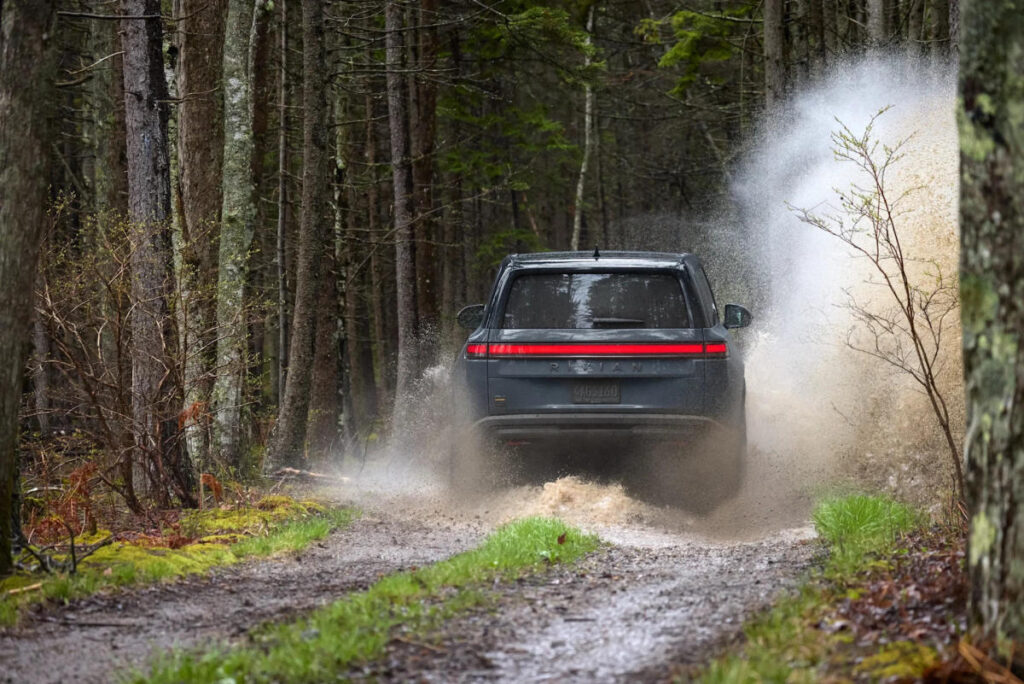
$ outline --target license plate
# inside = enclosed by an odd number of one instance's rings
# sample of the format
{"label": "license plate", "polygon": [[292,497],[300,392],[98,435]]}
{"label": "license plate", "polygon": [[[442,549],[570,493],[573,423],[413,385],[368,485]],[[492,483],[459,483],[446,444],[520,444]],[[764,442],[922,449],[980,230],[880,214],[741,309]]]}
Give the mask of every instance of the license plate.
{"label": "license plate", "polygon": [[582,404],[615,404],[620,403],[620,389],[618,381],[578,381],[573,384],[573,403]]}

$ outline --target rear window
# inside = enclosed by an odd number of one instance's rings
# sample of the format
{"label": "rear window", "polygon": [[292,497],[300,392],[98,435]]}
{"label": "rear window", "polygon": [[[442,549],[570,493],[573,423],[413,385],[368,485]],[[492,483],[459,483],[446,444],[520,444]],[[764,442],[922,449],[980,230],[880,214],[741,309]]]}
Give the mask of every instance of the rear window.
{"label": "rear window", "polygon": [[671,274],[617,273],[576,273],[572,274],[528,274],[519,276],[513,281],[505,309],[503,327],[507,329],[585,329],[690,328],[690,323],[686,304],[679,280]]}

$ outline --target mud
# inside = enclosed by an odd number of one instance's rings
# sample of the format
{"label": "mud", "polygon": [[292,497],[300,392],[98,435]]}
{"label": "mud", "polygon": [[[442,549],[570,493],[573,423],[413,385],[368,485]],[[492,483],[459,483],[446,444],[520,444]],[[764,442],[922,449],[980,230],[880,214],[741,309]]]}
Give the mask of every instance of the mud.
{"label": "mud", "polygon": [[384,575],[439,560],[478,544],[485,530],[469,522],[457,524],[423,523],[410,519],[372,513],[296,555],[221,569],[206,577],[196,577],[169,584],[76,601],[66,607],[51,607],[28,617],[20,628],[0,633],[0,682],[111,682],[117,669],[141,665],[154,653],[174,647],[204,646],[219,640],[234,640],[263,622],[287,620],[354,591],[365,589]]}
{"label": "mud", "polygon": [[411,680],[439,682],[518,681],[667,681],[681,666],[708,661],[723,643],[737,634],[744,619],[768,604],[781,591],[793,585],[811,559],[815,546],[807,543],[803,534],[790,532],[756,543],[732,544],[694,543],[677,539],[674,544],[615,547],[594,554],[576,566],[525,579],[501,590],[497,603],[448,623],[442,631],[421,641],[396,639],[383,662],[350,673],[354,679]]}

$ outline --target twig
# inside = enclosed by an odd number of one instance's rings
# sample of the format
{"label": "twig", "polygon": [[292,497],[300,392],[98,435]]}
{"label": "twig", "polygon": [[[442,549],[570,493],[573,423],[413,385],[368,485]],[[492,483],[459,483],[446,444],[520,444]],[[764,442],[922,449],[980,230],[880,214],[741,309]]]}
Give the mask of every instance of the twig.
{"label": "twig", "polygon": [[403,643],[409,645],[426,649],[439,654],[447,653],[447,650],[443,648],[420,642],[415,641],[401,637],[396,636],[392,637],[392,641]]}
{"label": "twig", "polygon": [[10,596],[36,590],[41,588],[43,584],[42,582],[37,582],[37,583],[30,585],[13,589],[7,591],[8,596]]}

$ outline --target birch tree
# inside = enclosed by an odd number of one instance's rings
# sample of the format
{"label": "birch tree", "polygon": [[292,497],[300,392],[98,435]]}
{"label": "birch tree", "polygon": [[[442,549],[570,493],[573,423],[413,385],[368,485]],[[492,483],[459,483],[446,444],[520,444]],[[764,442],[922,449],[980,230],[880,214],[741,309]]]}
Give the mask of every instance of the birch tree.
{"label": "birch tree", "polygon": [[588,168],[593,146],[594,88],[588,72],[592,62],[591,50],[596,2],[590,6],[587,14],[586,37],[584,48],[584,67],[585,71],[584,92],[584,141],[583,152],[576,187],[573,220],[573,226],[570,247],[573,251],[578,250],[582,226],[583,206],[585,195],[585,185]]}
{"label": "birch tree", "polygon": [[986,634],[1002,642],[1024,641],[1024,483],[1024,360],[1024,261],[1021,256],[1024,227],[1024,14],[1010,4],[965,0],[962,5],[960,132],[961,136],[961,276],[963,336],[969,425],[965,445],[970,523],[968,563],[972,583],[971,604],[974,620]]}
{"label": "birch tree", "polygon": [[12,570],[11,540],[17,525],[18,411],[21,403],[22,375],[28,348],[32,300],[27,294],[33,290],[39,246],[45,229],[47,196],[47,168],[52,106],[56,96],[53,86],[56,63],[52,29],[55,6],[54,0],[6,0],[0,20],[0,577]]}
{"label": "birch tree", "polygon": [[246,371],[246,321],[244,315],[244,290],[249,252],[252,241],[255,215],[255,189],[252,175],[253,143],[253,104],[252,81],[255,28],[263,13],[269,11],[265,0],[229,0],[226,36],[223,53],[224,111],[224,150],[223,199],[217,294],[217,376],[214,392],[215,407],[214,428],[216,447],[224,464],[238,465],[241,428],[241,409]]}

